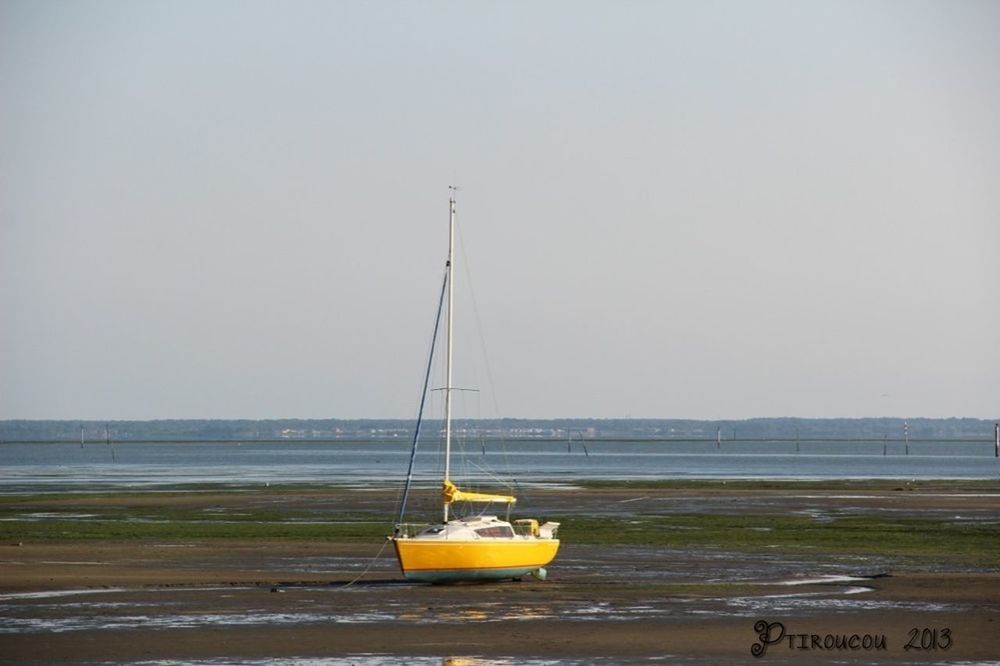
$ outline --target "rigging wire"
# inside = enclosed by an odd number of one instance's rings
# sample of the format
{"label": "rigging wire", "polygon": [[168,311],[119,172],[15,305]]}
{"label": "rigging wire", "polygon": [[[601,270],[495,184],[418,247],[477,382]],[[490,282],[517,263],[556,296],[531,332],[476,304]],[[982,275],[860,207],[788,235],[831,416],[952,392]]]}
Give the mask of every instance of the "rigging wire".
{"label": "rigging wire", "polygon": [[494,473],[488,467],[479,465],[470,459],[467,464],[470,466],[474,467],[480,471],[484,477],[491,479],[496,485],[506,488],[510,493],[514,487],[514,483],[501,478]]}
{"label": "rigging wire", "polygon": [[[490,397],[493,404],[494,415],[498,423],[502,421],[497,395],[496,384],[493,377],[492,366],[487,349],[482,321],[480,316],[470,269],[471,262],[465,247],[461,224],[457,223],[456,227],[459,249],[463,259],[462,264],[471,304],[482,355],[488,381]],[[512,478],[510,461],[506,445],[506,438],[501,436],[501,452],[505,473]]]}
{"label": "rigging wire", "polygon": [[461,229],[461,224],[456,224],[459,246],[463,260],[462,264],[469,295],[473,313],[476,323],[476,327],[487,375],[487,379],[491,389],[490,396],[493,403],[494,412],[499,419],[500,411],[497,399],[493,377],[492,368],[487,351],[481,318],[479,312],[470,270],[470,261],[464,245],[464,239]]}
{"label": "rigging wire", "polygon": [[448,272],[446,269],[441,289],[428,360],[424,377],[423,388],[421,394],[420,405],[412,443],[409,463],[402,497],[399,508],[397,524],[402,523],[411,485],[414,465],[422,422],[428,387],[433,361],[435,345],[440,324],[441,314],[448,281]]}

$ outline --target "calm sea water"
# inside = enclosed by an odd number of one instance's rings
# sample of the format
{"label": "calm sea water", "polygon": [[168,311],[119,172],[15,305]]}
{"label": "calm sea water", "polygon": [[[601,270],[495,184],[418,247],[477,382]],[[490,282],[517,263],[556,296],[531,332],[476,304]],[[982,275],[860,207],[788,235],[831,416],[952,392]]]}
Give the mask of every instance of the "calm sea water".
{"label": "calm sea water", "polygon": [[[521,482],[642,479],[1000,479],[1000,460],[994,457],[993,442],[910,442],[907,454],[904,442],[818,442],[758,441],[749,442],[661,441],[596,441],[567,443],[549,441],[479,442],[459,444],[453,465],[455,479],[498,477]],[[210,483],[234,484],[343,483],[393,483],[403,480],[409,456],[408,442],[285,442],[179,443],[55,444],[0,444],[0,493],[64,489],[83,490]],[[416,478],[422,480],[440,479],[441,465],[437,442],[422,445],[417,457]]]}

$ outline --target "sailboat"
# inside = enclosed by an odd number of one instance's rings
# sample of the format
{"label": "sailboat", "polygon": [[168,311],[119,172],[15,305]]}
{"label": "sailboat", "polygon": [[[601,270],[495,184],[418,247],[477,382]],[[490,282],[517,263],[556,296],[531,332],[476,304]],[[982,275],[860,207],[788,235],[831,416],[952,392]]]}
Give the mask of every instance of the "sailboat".
{"label": "sailboat", "polygon": [[[559,523],[549,522],[540,525],[536,519],[509,520],[510,512],[517,500],[514,496],[465,491],[455,485],[450,478],[452,439],[452,393],[456,390],[452,383],[452,360],[454,309],[455,187],[449,199],[449,247],[435,327],[436,338],[442,303],[447,292],[446,355],[444,398],[445,456],[441,495],[443,518],[440,523],[413,530],[403,522],[409,490],[433,355],[433,344],[425,375],[421,406],[411,450],[410,461],[394,535],[389,539],[393,542],[402,573],[406,579],[435,583],[481,580],[517,579],[529,574],[544,581],[546,576],[545,566],[554,559],[560,544],[557,534]],[[453,505],[470,506],[485,504],[485,509],[465,517],[452,517],[450,510]],[[505,519],[487,513],[491,504],[506,505]]]}

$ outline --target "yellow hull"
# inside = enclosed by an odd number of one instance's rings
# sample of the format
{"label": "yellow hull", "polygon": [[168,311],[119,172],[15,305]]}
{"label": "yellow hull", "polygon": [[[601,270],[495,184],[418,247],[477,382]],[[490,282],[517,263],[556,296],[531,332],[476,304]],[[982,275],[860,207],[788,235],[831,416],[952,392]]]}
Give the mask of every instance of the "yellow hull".
{"label": "yellow hull", "polygon": [[435,582],[484,579],[495,579],[519,577],[545,566],[556,556],[560,541],[556,539],[527,539],[470,541],[408,538],[395,538],[394,542],[402,573],[408,579]]}

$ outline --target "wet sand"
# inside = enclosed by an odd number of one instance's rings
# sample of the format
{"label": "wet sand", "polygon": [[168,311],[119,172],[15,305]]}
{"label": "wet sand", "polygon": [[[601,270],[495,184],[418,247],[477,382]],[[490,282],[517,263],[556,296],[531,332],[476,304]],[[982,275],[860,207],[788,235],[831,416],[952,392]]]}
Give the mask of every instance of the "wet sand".
{"label": "wet sand", "polygon": [[[611,664],[669,655],[707,663],[762,662],[934,663],[1000,658],[1000,569],[932,559],[817,552],[756,552],[564,543],[546,581],[448,586],[413,585],[403,582],[389,547],[372,563],[383,543],[261,540],[133,540],[0,544],[0,662],[21,664],[213,660],[279,662],[290,659],[355,655],[361,665],[374,654],[393,658],[469,656],[584,660],[605,656]],[[531,502],[559,513],[605,514],[610,521],[640,513],[737,512],[814,515],[962,515],[963,519],[995,521],[1000,517],[1000,492],[925,486],[913,491],[845,486],[834,490],[728,489],[716,486],[654,489],[620,487],[585,490],[535,490]],[[363,513],[385,510],[376,493],[341,489],[252,495],[228,492],[142,498],[154,505],[235,508],[253,503],[290,507],[322,503]],[[757,621],[766,621],[771,642],[761,660],[751,656],[751,647],[761,643]],[[117,500],[94,496],[81,501],[96,506]]]}

